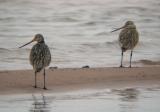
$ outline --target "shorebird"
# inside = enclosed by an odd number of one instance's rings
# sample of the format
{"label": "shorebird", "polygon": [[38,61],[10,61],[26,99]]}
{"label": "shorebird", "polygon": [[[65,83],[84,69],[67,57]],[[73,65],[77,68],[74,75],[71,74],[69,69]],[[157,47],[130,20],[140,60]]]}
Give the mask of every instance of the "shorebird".
{"label": "shorebird", "polygon": [[32,48],[30,52],[30,63],[33,67],[33,68],[35,75],[35,83],[34,87],[37,88],[37,72],[40,72],[43,68],[44,72],[43,70],[44,80],[44,85],[43,89],[46,89],[45,80],[45,75],[46,75],[45,71],[45,67],[49,66],[49,65],[51,61],[51,54],[49,48],[45,43],[43,36],[44,35],[38,34],[36,34],[33,39],[34,40],[32,40],[29,42],[25,44],[18,48],[21,48],[35,41],[37,42]]}
{"label": "shorebird", "polygon": [[110,32],[114,32],[119,30],[122,29],[119,35],[119,44],[121,48],[121,62],[120,67],[123,67],[122,63],[123,61],[123,52],[128,51],[126,50],[131,50],[130,57],[130,66],[129,66],[131,69],[131,63],[133,51],[134,48],[137,44],[139,40],[139,36],[138,32],[136,28],[136,26],[133,21],[127,21],[124,26],[123,26],[112,31]]}

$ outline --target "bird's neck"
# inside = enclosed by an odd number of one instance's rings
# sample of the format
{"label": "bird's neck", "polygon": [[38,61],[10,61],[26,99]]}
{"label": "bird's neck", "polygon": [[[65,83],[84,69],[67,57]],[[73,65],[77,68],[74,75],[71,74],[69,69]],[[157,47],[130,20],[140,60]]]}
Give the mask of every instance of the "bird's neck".
{"label": "bird's neck", "polygon": [[37,42],[41,44],[46,42],[43,41],[39,41],[41,42]]}

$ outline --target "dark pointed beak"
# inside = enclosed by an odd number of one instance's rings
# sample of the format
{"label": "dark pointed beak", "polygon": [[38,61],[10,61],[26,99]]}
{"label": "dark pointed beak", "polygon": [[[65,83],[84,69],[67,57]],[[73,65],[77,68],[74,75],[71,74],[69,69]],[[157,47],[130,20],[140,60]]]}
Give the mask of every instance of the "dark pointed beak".
{"label": "dark pointed beak", "polygon": [[36,40],[33,40],[19,47],[20,48],[21,48],[35,41]]}
{"label": "dark pointed beak", "polygon": [[116,30],[110,31],[113,32],[117,31],[124,28],[125,28],[125,26],[122,27],[114,29]]}

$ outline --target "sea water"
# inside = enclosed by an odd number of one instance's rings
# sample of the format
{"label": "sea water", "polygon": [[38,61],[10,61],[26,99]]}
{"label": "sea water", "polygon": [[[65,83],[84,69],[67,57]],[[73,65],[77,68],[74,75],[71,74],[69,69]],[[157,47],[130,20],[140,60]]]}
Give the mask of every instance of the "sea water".
{"label": "sea water", "polygon": [[[50,66],[67,67],[81,67],[85,65],[88,65],[92,67],[119,66],[120,64],[121,51],[118,44],[118,39],[119,31],[112,33],[109,32],[117,27],[121,27],[126,21],[130,20],[134,21],[136,25],[139,32],[140,37],[140,41],[134,50],[133,57],[133,62],[138,62],[145,59],[145,60],[160,61],[160,12],[160,0],[0,0],[0,70],[17,69],[30,69],[32,68],[29,63],[29,53],[31,48],[35,43],[32,44],[20,49],[18,47],[32,40],[35,34],[39,33],[43,34],[46,43],[49,47],[51,51],[52,57],[52,61]],[[124,61],[128,64],[130,52],[129,50],[125,55]]]}
{"label": "sea water", "polygon": [[160,105],[159,107],[160,99],[160,88],[158,87],[146,88],[139,87],[135,88],[127,88],[115,89],[93,90],[83,90],[71,92],[57,93],[38,93],[28,94],[6,95],[0,95],[0,111],[3,112],[56,112],[159,112],[160,110]]}

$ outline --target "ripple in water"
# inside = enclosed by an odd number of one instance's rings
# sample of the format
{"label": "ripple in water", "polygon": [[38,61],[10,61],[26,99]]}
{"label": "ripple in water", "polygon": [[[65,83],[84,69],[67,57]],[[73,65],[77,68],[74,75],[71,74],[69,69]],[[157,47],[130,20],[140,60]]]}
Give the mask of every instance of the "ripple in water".
{"label": "ripple in water", "polygon": [[[51,66],[66,67],[77,67],[86,65],[90,65],[92,67],[119,66],[120,58],[120,49],[117,42],[119,32],[113,33],[109,32],[114,28],[122,26],[127,20],[133,20],[137,26],[138,30],[140,33],[140,42],[135,49],[133,57],[133,61],[137,62],[137,61],[145,59],[155,61],[159,61],[160,35],[160,13],[159,15],[160,7],[159,8],[160,0],[118,0],[97,0],[99,1],[91,0],[62,0],[58,1],[48,0],[42,1],[44,0],[16,0],[12,1],[8,0],[0,0],[0,23],[1,27],[0,32],[0,60],[4,66],[0,65],[0,70],[9,69],[18,69],[33,68],[28,64],[29,50],[26,51],[26,49],[31,49],[32,45],[26,46],[26,48],[18,49],[19,46],[31,40],[36,33],[41,33],[44,35],[46,42],[51,49],[52,57],[52,61]],[[127,56],[124,59],[128,61]],[[126,55],[129,55],[129,51],[128,53]],[[15,62],[15,57],[17,57]]]}

